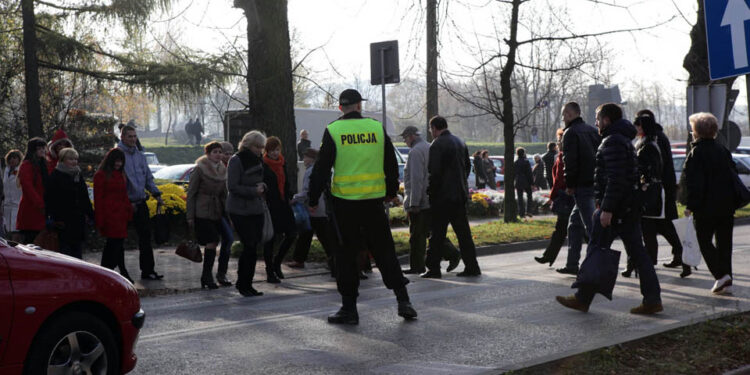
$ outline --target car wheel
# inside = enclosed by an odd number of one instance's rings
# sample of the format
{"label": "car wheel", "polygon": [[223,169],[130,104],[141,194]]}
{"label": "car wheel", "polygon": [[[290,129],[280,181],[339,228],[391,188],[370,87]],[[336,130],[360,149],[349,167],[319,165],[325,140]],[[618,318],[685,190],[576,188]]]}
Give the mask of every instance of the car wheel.
{"label": "car wheel", "polygon": [[89,374],[100,375],[119,373],[119,352],[110,328],[99,319],[90,314],[81,312],[70,312],[56,318],[43,326],[42,330],[38,332],[27,358],[25,369],[27,374]]}

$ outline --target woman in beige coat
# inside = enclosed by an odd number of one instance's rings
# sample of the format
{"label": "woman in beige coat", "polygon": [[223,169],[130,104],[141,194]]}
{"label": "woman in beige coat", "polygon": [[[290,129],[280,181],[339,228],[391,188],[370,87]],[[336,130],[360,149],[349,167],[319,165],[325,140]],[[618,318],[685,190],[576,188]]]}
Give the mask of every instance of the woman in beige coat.
{"label": "woman in beige coat", "polygon": [[216,249],[220,241],[220,234],[222,230],[222,221],[227,193],[226,182],[226,168],[221,161],[222,153],[222,145],[218,142],[211,142],[205,145],[205,155],[196,160],[196,166],[190,176],[187,198],[187,221],[191,231],[194,231],[198,244],[205,246],[201,284],[201,288],[218,289],[217,284],[213,281],[212,271],[216,253]]}

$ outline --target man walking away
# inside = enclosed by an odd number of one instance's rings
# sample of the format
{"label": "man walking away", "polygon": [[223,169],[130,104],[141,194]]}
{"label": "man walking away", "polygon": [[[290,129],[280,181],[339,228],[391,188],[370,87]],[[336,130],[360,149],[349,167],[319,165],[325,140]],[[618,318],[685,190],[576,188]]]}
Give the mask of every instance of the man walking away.
{"label": "man walking away", "polygon": [[[635,150],[632,142],[636,134],[636,129],[630,122],[622,118],[622,109],[614,103],[608,103],[597,108],[596,122],[601,134],[604,138],[596,154],[595,185],[595,197],[598,208],[594,214],[592,231],[587,256],[591,256],[592,252],[609,250],[613,240],[618,236],[623,242],[627,253],[640,274],[640,289],[644,299],[640,305],[629,311],[634,314],[653,314],[663,310],[660,295],[660,285],[652,263],[643,245],[640,221],[641,207],[637,198],[638,168]],[[557,301],[566,307],[586,313],[595,295],[599,290],[599,286],[590,283],[578,282],[573,286],[579,289],[574,295],[565,297],[557,296]],[[579,274],[579,281],[583,275],[597,274],[604,271],[584,268]],[[585,267],[599,267],[599,264],[586,262]]]}
{"label": "man walking away", "polygon": [[576,275],[578,271],[580,256],[584,235],[590,236],[592,225],[592,216],[594,212],[594,172],[595,156],[602,139],[596,128],[585,123],[580,116],[580,106],[574,102],[569,102],[563,107],[562,116],[565,126],[562,143],[564,174],[567,187],[566,192],[575,198],[575,205],[571,213],[568,228],[568,239],[569,243],[566,267],[556,270],[560,273]]}
{"label": "man walking away", "polygon": [[127,187],[128,197],[134,208],[134,221],[139,241],[141,278],[148,280],[159,280],[164,277],[154,270],[155,264],[151,239],[151,224],[148,208],[146,204],[147,197],[145,193],[147,189],[156,199],[160,208],[164,203],[161,197],[161,193],[156,186],[144,155],[137,147],[137,136],[135,128],[126,124],[122,129],[120,142],[117,147],[125,153],[125,164],[124,169],[127,179]]}
{"label": "man walking away", "polygon": [[[409,220],[410,242],[410,269],[404,271],[405,274],[420,274],[425,272],[425,253],[430,225],[430,207],[427,193],[428,181],[428,165],[430,145],[421,138],[421,134],[415,126],[409,126],[400,134],[404,141],[410,149],[404,170],[404,180],[405,194],[404,207]],[[443,248],[445,252],[443,258],[450,261],[447,272],[451,271],[457,267],[460,261],[460,254],[446,237]]]}
{"label": "man walking away", "polygon": [[554,183],[553,178],[554,174],[552,170],[554,164],[557,156],[558,151],[558,147],[556,142],[549,142],[547,146],[547,152],[542,156],[542,160],[544,164],[544,174],[547,181],[547,186],[552,187]]}
{"label": "man walking away", "polygon": [[[344,113],[339,119],[328,125],[324,133],[321,148],[311,175],[308,201],[312,206],[318,201],[326,185],[331,183],[332,203],[336,223],[342,237],[343,246],[338,247],[336,258],[338,292],[342,295],[342,308],[328,318],[328,322],[335,324],[358,324],[359,318],[356,305],[359,283],[357,257],[362,239],[373,256],[387,288],[394,290],[398,303],[398,315],[408,320],[416,318],[417,314],[410,302],[406,287],[409,280],[403,276],[396,254],[392,235],[383,205],[383,201],[393,201],[398,191],[398,167],[394,148],[381,123],[371,118],[364,118],[361,113],[363,99],[358,91],[348,88],[339,95],[339,109]],[[334,169],[332,181],[330,169]]]}
{"label": "man walking away", "polygon": [[443,249],[448,223],[452,226],[458,238],[461,255],[465,268],[456,275],[464,278],[482,275],[476,257],[476,251],[467,217],[466,204],[469,198],[469,193],[467,181],[471,166],[467,147],[463,141],[449,132],[447,122],[444,117],[436,116],[429,120],[430,130],[434,139],[430,147],[428,164],[429,180],[428,188],[430,205],[432,213],[432,234],[429,241],[430,248],[427,253],[426,264],[428,271],[420,276],[424,278],[441,278],[440,260]]}
{"label": "man walking away", "polygon": [[[524,218],[526,215],[531,216],[532,198],[533,175],[530,163],[527,158],[526,151],[522,146],[516,149],[517,157],[514,163],[514,169],[516,174],[514,183],[517,196],[518,213],[520,218]],[[524,203],[523,193],[526,193],[527,199],[525,205]]]}

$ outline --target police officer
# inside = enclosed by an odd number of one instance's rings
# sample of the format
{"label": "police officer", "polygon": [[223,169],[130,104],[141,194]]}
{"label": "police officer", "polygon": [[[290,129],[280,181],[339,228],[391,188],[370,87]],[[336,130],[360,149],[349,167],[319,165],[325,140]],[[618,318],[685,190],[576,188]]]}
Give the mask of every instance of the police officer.
{"label": "police officer", "polygon": [[[336,259],[338,292],[342,295],[342,308],[328,318],[328,322],[335,324],[358,324],[359,318],[356,306],[359,283],[357,256],[363,240],[373,256],[387,288],[394,290],[398,303],[398,315],[406,319],[415,319],[417,315],[409,300],[406,285],[409,281],[403,275],[395,253],[394,242],[382,202],[394,200],[398,189],[398,167],[394,148],[381,123],[373,119],[361,116],[363,98],[355,89],[346,89],[339,95],[339,109],[344,113],[340,118],[328,125],[324,133],[321,148],[312,172],[310,183],[309,202],[317,202],[325,186],[330,182],[334,219],[343,246],[337,248]],[[331,168],[334,176],[331,181]]]}

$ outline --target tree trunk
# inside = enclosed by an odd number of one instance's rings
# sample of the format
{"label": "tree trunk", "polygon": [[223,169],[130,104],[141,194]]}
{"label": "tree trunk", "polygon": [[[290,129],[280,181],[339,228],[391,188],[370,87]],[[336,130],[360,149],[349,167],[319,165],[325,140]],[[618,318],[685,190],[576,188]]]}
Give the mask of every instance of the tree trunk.
{"label": "tree trunk", "polygon": [[26,113],[29,138],[36,137],[44,137],[41,116],[40,93],[38,68],[37,47],[37,40],[35,28],[34,0],[22,0],[23,36],[25,71]]}
{"label": "tree trunk", "polygon": [[260,130],[269,136],[274,135],[281,139],[283,155],[287,161],[286,176],[295,177],[289,179],[292,189],[296,191],[297,179],[296,130],[294,114],[294,98],[291,69],[290,44],[286,0],[235,0],[234,6],[243,9],[247,20],[248,54],[248,73],[247,77],[250,121],[254,129]]}
{"label": "tree trunk", "polygon": [[500,77],[500,82],[503,107],[503,113],[502,118],[504,133],[504,144],[505,148],[504,153],[504,187],[505,191],[504,198],[504,222],[513,222],[518,221],[514,186],[515,174],[513,161],[515,148],[514,144],[515,130],[514,122],[511,79],[515,65],[515,57],[518,46],[517,33],[519,18],[519,8],[521,4],[521,0],[512,0],[512,7],[510,29],[510,38],[505,42],[509,46],[506,63],[502,70]]}
{"label": "tree trunk", "polygon": [[438,102],[438,92],[437,61],[438,57],[437,44],[437,0],[427,0],[426,23],[427,28],[426,45],[427,49],[426,68],[426,135],[429,143],[432,139],[429,129],[429,120],[434,116],[438,115],[439,111]]}

